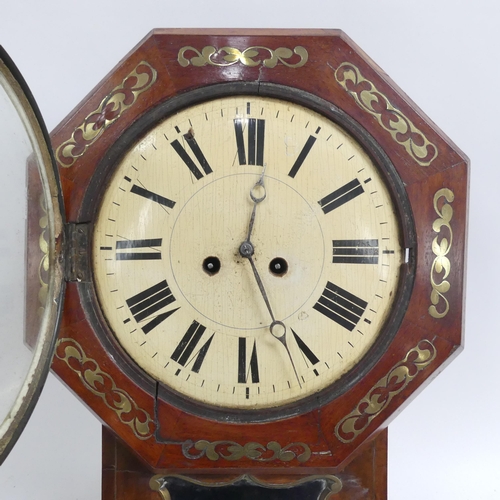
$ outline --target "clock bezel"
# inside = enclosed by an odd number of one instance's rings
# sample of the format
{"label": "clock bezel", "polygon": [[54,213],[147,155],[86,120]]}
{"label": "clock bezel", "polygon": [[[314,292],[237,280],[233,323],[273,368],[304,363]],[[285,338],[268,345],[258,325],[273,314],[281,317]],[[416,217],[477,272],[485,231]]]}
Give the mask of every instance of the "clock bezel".
{"label": "clock bezel", "polygon": [[[214,84],[187,91],[165,100],[146,112],[131,124],[109,148],[97,166],[84,196],[81,209],[81,219],[95,222],[100,209],[100,202],[119,161],[130,148],[161,121],[181,110],[200,103],[227,96],[242,95],[269,97],[300,105],[319,113],[346,130],[364,149],[382,175],[398,214],[399,228],[402,241],[400,246],[408,250],[408,260],[401,266],[399,283],[392,309],[376,340],[357,364],[328,387],[292,403],[261,409],[237,409],[206,404],[193,400],[154,380],[128,355],[119,343],[107,322],[100,306],[94,279],[82,284],[82,304],[93,328],[100,340],[123,372],[155,399],[158,394],[169,403],[183,411],[202,417],[216,420],[220,422],[249,423],[269,422],[307,413],[331,402],[348,391],[371,370],[385,353],[398,331],[410,300],[415,278],[416,256],[415,226],[411,206],[402,181],[392,163],[382,148],[363,126],[333,104],[317,96],[296,88],[270,83],[244,82]],[[94,232],[92,228],[88,251],[90,256]],[[90,275],[93,279],[92,258],[89,263]]]}
{"label": "clock bezel", "polygon": [[[6,124],[15,132],[15,142],[28,142],[31,153],[27,158],[18,158],[7,168],[19,168],[26,161],[25,196],[28,202],[34,191],[39,202],[43,204],[44,215],[43,264],[34,271],[29,265],[30,258],[35,254],[40,256],[40,245],[36,248],[26,247],[25,256],[24,276],[18,277],[24,280],[24,326],[18,331],[10,331],[9,335],[17,336],[32,350],[29,364],[18,372],[24,376],[8,412],[0,423],[0,467],[7,458],[23,432],[37,404],[49,372],[62,313],[65,287],[62,259],[63,247],[64,206],[59,178],[47,128],[30,89],[16,65],[4,48],[0,44],[0,88],[4,97],[16,112],[23,129],[16,129],[16,122]],[[32,221],[28,207],[24,228],[19,230],[29,242]],[[41,280],[44,284],[44,295],[32,294]],[[6,348],[2,356],[14,355]],[[6,187],[12,189],[7,181]]]}

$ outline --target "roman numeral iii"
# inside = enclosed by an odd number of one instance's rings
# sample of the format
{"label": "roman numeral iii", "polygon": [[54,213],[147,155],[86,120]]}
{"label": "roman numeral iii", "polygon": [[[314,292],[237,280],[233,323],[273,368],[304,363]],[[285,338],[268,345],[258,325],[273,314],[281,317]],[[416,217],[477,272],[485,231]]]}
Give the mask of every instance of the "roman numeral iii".
{"label": "roman numeral iii", "polygon": [[255,165],[264,166],[264,148],[265,126],[265,120],[252,118],[246,119],[241,119],[239,118],[234,120],[235,133],[239,165],[247,165],[247,157],[244,138],[244,125],[247,124],[248,150],[248,165]]}
{"label": "roman numeral iii", "polygon": [[350,264],[377,264],[379,252],[378,239],[366,239],[364,240],[333,240],[333,263]]}
{"label": "roman numeral iii", "polygon": [[126,300],[128,306],[130,311],[137,323],[147,320],[149,322],[141,328],[146,335],[148,333],[166,319],[178,309],[175,309],[156,315],[161,309],[176,301],[165,279],[157,284],[141,292]]}
{"label": "roman numeral iii", "polygon": [[320,298],[313,308],[349,331],[353,330],[361,318],[367,306],[367,302],[336,285],[330,282],[328,282]]}

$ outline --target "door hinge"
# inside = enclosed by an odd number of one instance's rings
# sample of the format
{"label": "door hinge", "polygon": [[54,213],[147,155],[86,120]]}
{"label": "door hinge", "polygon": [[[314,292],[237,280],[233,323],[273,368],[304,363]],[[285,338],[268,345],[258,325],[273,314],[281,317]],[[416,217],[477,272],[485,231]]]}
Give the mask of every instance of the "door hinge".
{"label": "door hinge", "polygon": [[89,235],[90,223],[69,223],[65,226],[67,246],[65,272],[65,280],[71,282],[90,282],[89,240]]}

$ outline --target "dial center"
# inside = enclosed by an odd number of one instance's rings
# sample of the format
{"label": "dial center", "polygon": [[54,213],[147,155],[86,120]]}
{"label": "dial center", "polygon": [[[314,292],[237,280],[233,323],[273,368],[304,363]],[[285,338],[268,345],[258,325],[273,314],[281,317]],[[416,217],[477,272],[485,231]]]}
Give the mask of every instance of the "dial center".
{"label": "dial center", "polygon": [[[266,175],[265,180],[266,189],[265,197],[258,206],[250,242],[247,238],[249,221],[255,203],[248,192],[259,178],[260,171],[256,168],[254,173],[240,173],[220,177],[202,187],[185,203],[174,224],[170,244],[170,265],[176,285],[193,308],[217,325],[218,330],[249,330],[268,329],[271,321],[247,257],[252,257],[264,284],[277,319],[282,321],[299,312],[318,285],[325,261],[325,243],[319,222],[310,203],[296,190],[283,181]],[[216,274],[204,266],[208,255],[221,263]]]}
{"label": "dial center", "polygon": [[251,257],[254,253],[254,248],[252,244],[248,241],[244,241],[239,247],[239,251],[242,257]]}

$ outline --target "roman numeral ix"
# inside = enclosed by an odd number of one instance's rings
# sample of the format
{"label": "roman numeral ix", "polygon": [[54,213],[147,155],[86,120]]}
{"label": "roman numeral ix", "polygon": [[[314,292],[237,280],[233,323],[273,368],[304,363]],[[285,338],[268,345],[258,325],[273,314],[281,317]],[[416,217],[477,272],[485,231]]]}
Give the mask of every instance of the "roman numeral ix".
{"label": "roman numeral ix", "polygon": [[141,292],[125,301],[128,306],[130,311],[137,323],[147,320],[149,322],[141,328],[146,335],[148,333],[175,312],[178,308],[156,315],[161,309],[174,302],[175,299],[165,279],[157,284]]}
{"label": "roman numeral ix", "polygon": [[378,239],[366,239],[364,240],[333,240],[333,263],[350,264],[377,264],[379,252]]}
{"label": "roman numeral ix", "polygon": [[361,318],[368,304],[363,300],[332,283],[328,282],[320,298],[313,308],[349,331],[353,330]]}
{"label": "roman numeral ix", "polygon": [[[162,258],[160,249],[162,242],[162,238],[156,238],[152,239],[130,240],[116,241],[116,260],[159,260]],[[136,251],[135,249],[140,249],[140,251]]]}

